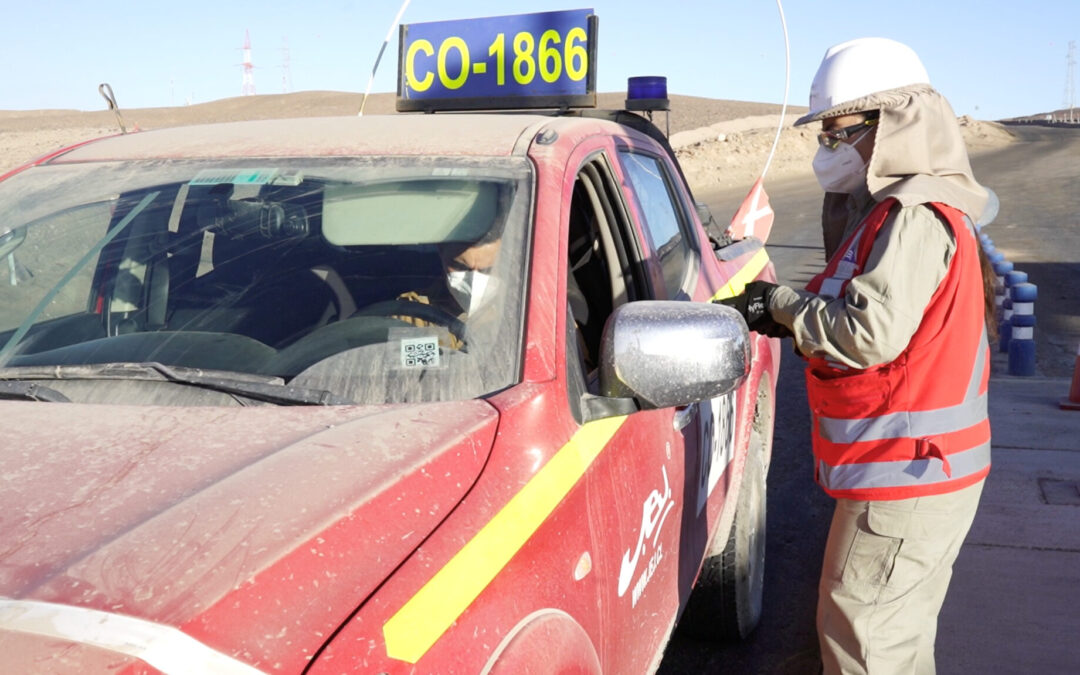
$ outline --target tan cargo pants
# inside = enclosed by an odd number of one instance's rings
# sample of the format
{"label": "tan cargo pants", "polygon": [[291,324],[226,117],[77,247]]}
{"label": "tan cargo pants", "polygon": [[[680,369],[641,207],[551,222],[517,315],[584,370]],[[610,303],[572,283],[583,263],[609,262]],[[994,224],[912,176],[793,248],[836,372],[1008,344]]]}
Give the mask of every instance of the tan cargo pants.
{"label": "tan cargo pants", "polygon": [[819,589],[817,626],[825,674],[933,674],[937,619],[951,577],[952,567],[974,518],[983,486],[983,481],[951,494],[892,501],[867,501],[838,499],[828,538]]}

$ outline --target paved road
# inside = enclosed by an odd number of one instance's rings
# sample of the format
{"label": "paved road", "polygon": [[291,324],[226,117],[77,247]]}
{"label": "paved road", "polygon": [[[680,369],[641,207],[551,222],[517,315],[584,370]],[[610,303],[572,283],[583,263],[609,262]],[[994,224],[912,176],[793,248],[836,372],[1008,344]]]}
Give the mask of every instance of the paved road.
{"label": "paved road", "polygon": [[[759,629],[746,644],[722,646],[703,644],[675,634],[659,672],[665,675],[688,673],[770,673],[792,675],[817,673],[818,655],[813,623],[817,578],[833,502],[813,484],[809,441],[809,422],[800,360],[790,356],[790,340],[786,340],[778,391],[774,460],[769,474],[765,613]],[[1000,250],[1040,288],[1037,337],[1039,375],[1061,378],[1070,377],[1080,336],[1080,294],[1074,289],[1080,281],[1080,161],[1080,130],[1023,127],[1013,129],[1020,139],[1009,147],[973,157],[975,176],[998,193],[1002,204],[999,217],[987,230]],[[818,221],[821,193],[812,176],[767,185],[778,218],[767,247],[781,282],[801,286],[824,265]],[[719,220],[733,213],[743,194],[729,192],[697,195],[708,203]],[[977,524],[984,537],[1009,542],[1008,520],[996,521],[981,514]],[[975,598],[966,598],[964,586],[956,583],[942,616],[964,611]],[[1014,432],[1008,447],[1041,448],[1033,437],[1025,445],[1024,437],[1040,434],[1034,423]],[[1021,386],[1038,391],[1041,381],[1022,383],[1006,378],[997,384],[1003,405],[1009,403],[1009,391]],[[1063,590],[1079,601],[1080,572],[1059,572],[1059,578],[1072,579]],[[1001,508],[1008,511],[1014,500],[1011,496],[992,497],[989,483],[983,511],[991,512],[996,499],[1003,500]],[[1055,422],[1080,432],[1080,418],[1055,417]],[[995,672],[1026,672],[1025,662],[1014,662]],[[999,354],[994,363],[995,378],[1006,372],[1007,361]],[[1063,507],[1058,518],[1074,518],[1074,509]],[[1042,405],[1041,414],[1051,414],[1052,406]],[[991,650],[996,637],[980,647]],[[995,430],[995,447],[1004,439]],[[996,642],[1008,643],[1008,633]],[[1061,664],[1059,655],[1048,664]],[[1059,380],[1050,387],[1064,387]],[[1053,595],[1055,586],[1044,590]]]}

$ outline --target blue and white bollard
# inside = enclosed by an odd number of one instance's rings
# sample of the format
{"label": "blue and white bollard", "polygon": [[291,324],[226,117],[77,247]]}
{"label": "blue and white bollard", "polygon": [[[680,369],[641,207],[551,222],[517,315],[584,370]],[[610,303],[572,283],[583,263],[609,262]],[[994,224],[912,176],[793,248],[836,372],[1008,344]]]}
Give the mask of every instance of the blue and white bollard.
{"label": "blue and white bollard", "polygon": [[1035,374],[1036,359],[1034,337],[1035,322],[1034,305],[1037,295],[1037,286],[1031,283],[1023,282],[1011,286],[1010,295],[1012,301],[1011,334],[1008,346],[1009,362],[1008,371],[1010,375],[1030,376]]}
{"label": "blue and white bollard", "polygon": [[1018,284],[1025,283],[1028,281],[1028,276],[1026,272],[1014,269],[1007,272],[1004,276],[1005,287],[1010,288]]}
{"label": "blue and white bollard", "polygon": [[1015,270],[1008,270],[1003,277],[1004,286],[1002,291],[1004,296],[1002,305],[1001,320],[999,324],[999,351],[1006,354],[1009,350],[1009,344],[1012,334],[1012,326],[1011,319],[1014,314],[1015,302],[1011,295],[1011,290],[1015,285],[1027,282],[1028,276],[1026,272]]}
{"label": "blue and white bollard", "polygon": [[1000,285],[1004,286],[1004,276],[1015,269],[1013,263],[1006,260],[1003,260],[993,264],[997,282]]}

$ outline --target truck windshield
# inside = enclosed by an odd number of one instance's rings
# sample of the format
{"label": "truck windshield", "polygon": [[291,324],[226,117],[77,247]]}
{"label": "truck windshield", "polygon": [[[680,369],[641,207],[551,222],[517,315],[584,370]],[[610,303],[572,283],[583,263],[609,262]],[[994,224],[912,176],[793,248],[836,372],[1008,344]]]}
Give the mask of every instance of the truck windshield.
{"label": "truck windshield", "polygon": [[453,400],[476,397],[512,385],[519,377],[526,240],[530,215],[531,173],[525,160],[379,157],[228,161],[164,160],[38,166],[0,182],[0,362],[4,379],[15,379],[23,368],[31,379],[42,379],[43,367],[119,363],[144,363],[259,376],[295,387],[333,392],[337,400],[364,403]]}

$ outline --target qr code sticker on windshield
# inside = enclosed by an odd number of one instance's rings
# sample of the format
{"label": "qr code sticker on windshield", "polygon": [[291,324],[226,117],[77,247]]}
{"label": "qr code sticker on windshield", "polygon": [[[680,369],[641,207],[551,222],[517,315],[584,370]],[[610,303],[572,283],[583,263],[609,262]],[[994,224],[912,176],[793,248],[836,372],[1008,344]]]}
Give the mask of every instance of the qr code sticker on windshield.
{"label": "qr code sticker on windshield", "polygon": [[401,365],[405,368],[428,368],[440,366],[440,357],[439,344],[437,336],[427,336],[423,337],[405,338],[401,340]]}

